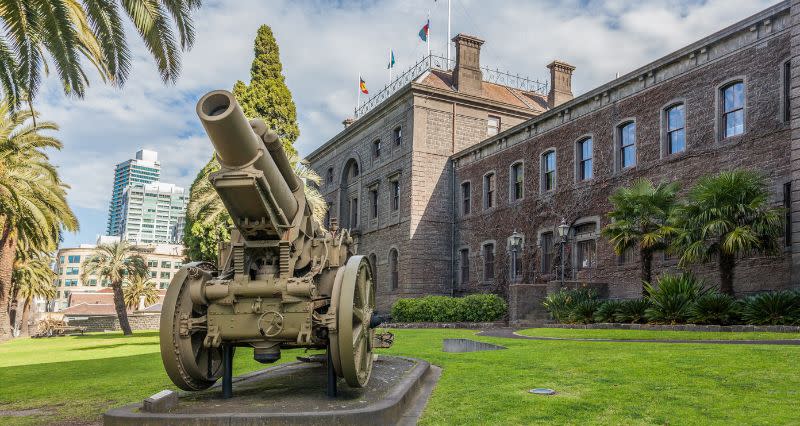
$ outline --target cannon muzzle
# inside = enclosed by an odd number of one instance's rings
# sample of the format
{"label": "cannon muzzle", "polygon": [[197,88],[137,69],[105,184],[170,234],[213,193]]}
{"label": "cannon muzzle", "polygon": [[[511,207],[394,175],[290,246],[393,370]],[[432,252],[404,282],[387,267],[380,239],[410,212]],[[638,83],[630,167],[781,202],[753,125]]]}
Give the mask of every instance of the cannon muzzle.
{"label": "cannon muzzle", "polygon": [[[257,184],[258,179],[247,178],[229,179],[224,182],[215,183],[215,187],[234,220],[256,222],[268,219],[274,222],[278,216],[283,218],[276,225],[287,225],[295,216],[300,206],[294,192],[301,189],[301,182],[294,173],[276,136],[268,131],[261,121],[249,122],[232,94],[224,90],[215,90],[203,96],[197,104],[196,111],[216,151],[218,160],[225,170],[254,169],[262,173],[266,184]],[[275,212],[268,193],[280,212]]]}

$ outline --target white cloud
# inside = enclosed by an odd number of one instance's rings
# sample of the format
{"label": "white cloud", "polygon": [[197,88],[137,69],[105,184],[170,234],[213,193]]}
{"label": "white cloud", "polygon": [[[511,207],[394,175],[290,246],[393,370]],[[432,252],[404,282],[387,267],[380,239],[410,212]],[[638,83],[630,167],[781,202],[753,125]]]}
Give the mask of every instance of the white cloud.
{"label": "white cloud", "polygon": [[[411,65],[425,53],[425,46],[416,35],[431,9],[432,49],[443,53],[446,37],[446,2],[429,0],[393,1],[299,1],[208,0],[195,17],[197,39],[194,49],[183,56],[183,70],[177,85],[163,85],[143,46],[132,31],[128,32],[134,54],[133,71],[123,91],[104,86],[96,77],[84,100],[65,99],[55,78],[51,77],[37,103],[45,118],[60,123],[64,151],[52,155],[70,189],[70,202],[77,207],[106,210],[111,188],[113,167],[143,147],[159,151],[164,179],[187,187],[212,151],[195,117],[194,102],[206,91],[219,88],[230,89],[237,78],[248,82],[253,40],[259,24],[271,25],[279,43],[285,75],[298,109],[301,136],[296,145],[301,153],[308,153],[341,130],[341,122],[354,108],[357,77],[360,71],[374,94],[387,83],[387,49],[394,48],[399,72]],[[579,94],[644,64],[774,4],[775,0],[641,1],[627,0],[557,0],[488,2],[475,0],[452,0],[453,33],[466,32],[487,40],[482,52],[482,64],[544,79],[547,75],[546,64],[556,57],[578,66],[573,86]]]}

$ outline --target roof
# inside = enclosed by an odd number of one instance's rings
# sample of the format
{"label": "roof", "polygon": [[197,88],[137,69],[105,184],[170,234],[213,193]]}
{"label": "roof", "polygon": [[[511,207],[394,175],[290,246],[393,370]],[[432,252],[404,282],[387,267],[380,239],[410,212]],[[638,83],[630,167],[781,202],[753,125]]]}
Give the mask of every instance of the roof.
{"label": "roof", "polygon": [[[481,96],[495,102],[508,104],[520,108],[530,109],[539,112],[547,110],[548,106],[547,99],[544,95],[534,92],[525,91],[504,85],[482,81],[482,88],[483,92]],[[454,88],[452,71],[432,70],[419,82],[419,84],[456,93],[458,91]]]}
{"label": "roof", "polygon": [[[80,303],[80,304],[68,307],[58,312],[67,315],[83,315],[90,316],[94,315],[99,316],[105,316],[116,315],[115,307],[113,303],[109,304],[94,304]],[[129,314],[130,310],[128,310]]]}

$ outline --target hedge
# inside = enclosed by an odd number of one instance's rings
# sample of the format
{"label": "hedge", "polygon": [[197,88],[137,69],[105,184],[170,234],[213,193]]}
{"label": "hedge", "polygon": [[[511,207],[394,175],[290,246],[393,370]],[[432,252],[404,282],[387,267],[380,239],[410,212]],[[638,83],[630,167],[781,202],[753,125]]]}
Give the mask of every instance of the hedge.
{"label": "hedge", "polygon": [[505,301],[495,294],[475,294],[464,297],[430,296],[419,298],[407,298],[397,300],[391,308],[392,322],[488,322],[502,319],[508,309]]}

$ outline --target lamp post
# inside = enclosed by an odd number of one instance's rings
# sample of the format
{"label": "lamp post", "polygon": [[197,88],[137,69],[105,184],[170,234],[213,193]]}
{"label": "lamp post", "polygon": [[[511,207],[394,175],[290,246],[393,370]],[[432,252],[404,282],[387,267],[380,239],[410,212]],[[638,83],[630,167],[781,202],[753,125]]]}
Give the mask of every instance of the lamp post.
{"label": "lamp post", "polygon": [[561,249],[560,252],[561,261],[560,280],[561,287],[565,286],[564,285],[564,269],[565,265],[564,254],[564,247],[567,241],[569,231],[570,227],[566,222],[566,221],[563,217],[561,223],[557,228],[557,232],[560,238]]}
{"label": "lamp post", "polygon": [[519,248],[522,243],[523,238],[521,233],[520,235],[515,229],[510,238],[512,255],[511,260],[511,273],[512,283],[516,283],[518,278],[517,273],[518,251]]}

